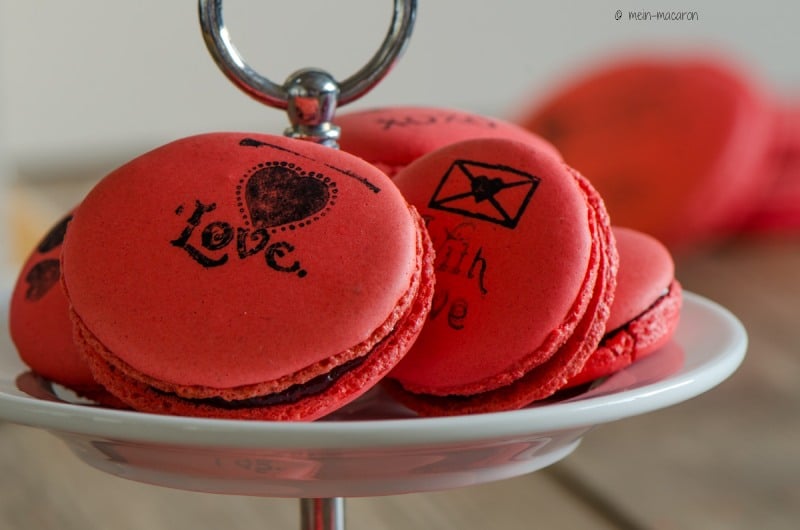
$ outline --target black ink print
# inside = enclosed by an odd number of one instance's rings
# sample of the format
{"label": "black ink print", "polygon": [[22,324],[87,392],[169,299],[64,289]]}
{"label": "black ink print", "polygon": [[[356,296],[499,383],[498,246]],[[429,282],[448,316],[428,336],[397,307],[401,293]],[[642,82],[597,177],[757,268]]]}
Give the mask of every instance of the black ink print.
{"label": "black ink print", "polygon": [[58,259],[45,259],[35,264],[25,276],[25,280],[28,286],[25,296],[28,301],[38,301],[48,293],[60,280],[60,264]]}
{"label": "black ink print", "polygon": [[[249,138],[243,138],[238,144],[244,147],[267,148],[274,149],[281,152],[289,153],[297,157],[316,162],[320,162],[310,157],[295,151],[285,148],[281,146]],[[374,193],[378,193],[382,190],[368,179],[352,171],[343,169],[329,163],[321,162],[327,167],[335,171],[341,175],[352,179],[358,181]],[[285,161],[283,164],[288,165]]]}
{"label": "black ink print", "polygon": [[377,119],[377,123],[380,125],[382,130],[387,131],[395,128],[422,127],[453,124],[468,125],[479,128],[494,129],[498,126],[494,121],[484,117],[452,113],[454,114],[447,114],[407,115],[399,117],[382,117]]}
{"label": "black ink print", "polygon": [[[226,263],[229,255],[225,254],[221,257],[216,259],[203,252],[194,245],[190,244],[189,242],[195,230],[199,225],[204,215],[216,209],[216,203],[204,204],[197,199],[195,202],[195,208],[187,221],[187,225],[183,230],[178,238],[169,242],[174,246],[184,249],[190,257],[204,267],[208,268],[222,265]],[[208,250],[219,250],[226,245],[219,245],[219,241],[214,242],[214,235],[210,233],[216,230],[221,230],[225,231],[220,222],[210,224],[203,229],[201,239],[201,244]],[[179,214],[183,212],[183,207],[178,207],[175,214]],[[211,244],[214,248],[208,248],[207,244]],[[217,227],[209,229],[213,225]]]}
{"label": "black ink print", "polygon": [[541,180],[537,177],[508,166],[491,164],[465,160],[455,160],[442,178],[429,203],[430,208],[449,212],[493,223],[512,229],[516,227]]}
{"label": "black ink print", "polygon": [[40,242],[36,248],[37,252],[42,253],[46,253],[60,246],[63,242],[67,230],[67,226],[74,216],[68,215],[56,224],[45,236]]}
{"label": "black ink print", "polygon": [[[334,204],[337,192],[336,184],[327,177],[313,174],[306,174],[292,165],[285,166],[274,163],[258,170],[248,177],[244,187],[244,201],[251,224],[257,228],[270,228],[286,225],[300,224],[304,226],[314,220],[318,220],[320,213],[328,210]],[[241,208],[241,188],[237,192]]]}
{"label": "black ink print", "polygon": [[[336,204],[338,189],[336,183],[328,176],[318,173],[304,171],[293,163],[282,161],[260,163],[242,176],[236,187],[236,202],[243,226],[235,226],[226,220],[212,219],[217,209],[217,203],[206,204],[197,199],[180,235],[169,243],[185,251],[189,257],[205,268],[219,267],[228,263],[231,255],[228,249],[236,248],[234,256],[242,260],[263,253],[266,266],[273,271],[292,273],[301,278],[309,274],[294,257],[295,246],[287,241],[270,241],[273,235],[290,233],[322,220]],[[184,204],[175,209],[175,215],[183,216],[187,210]]]}

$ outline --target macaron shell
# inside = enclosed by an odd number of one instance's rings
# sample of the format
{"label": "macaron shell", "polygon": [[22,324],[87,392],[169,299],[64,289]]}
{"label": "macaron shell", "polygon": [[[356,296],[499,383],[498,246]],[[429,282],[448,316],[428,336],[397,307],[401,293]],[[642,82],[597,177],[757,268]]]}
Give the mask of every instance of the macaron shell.
{"label": "macaron shell", "polygon": [[614,224],[635,228],[655,236],[674,249],[698,243],[728,230],[731,218],[741,218],[753,205],[752,196],[758,196],[770,175],[760,174],[771,132],[766,102],[759,89],[747,82],[737,67],[717,58],[653,56],[623,59],[580,76],[520,119],[523,126],[542,135],[559,149],[568,163],[589,177],[604,199]]}
{"label": "macaron shell", "polygon": [[417,160],[396,176],[395,181],[411,204],[417,206],[426,220],[436,251],[437,286],[429,320],[412,349],[390,375],[410,392],[443,395],[481,392],[509,384],[531,368],[550,359],[582,322],[585,309],[590,300],[594,281],[589,279],[594,243],[587,200],[570,171],[554,155],[519,142],[496,139],[471,140],[446,147]]}
{"label": "macaron shell", "polygon": [[525,142],[558,156],[556,149],[543,139],[515,124],[494,118],[454,109],[410,106],[399,106],[370,109],[340,114],[335,122],[342,128],[342,135],[339,143],[341,148],[372,163],[391,176],[416,159],[430,152],[450,144],[470,139],[485,138],[503,138]]}
{"label": "macaron shell", "polygon": [[[274,381],[277,389],[311,378],[324,368],[326,360],[366,340],[395,313],[398,300],[406,293],[416,266],[416,229],[406,203],[385,175],[357,158],[316,145],[275,136],[238,133],[216,133],[182,139],[154,150],[115,170],[92,190],[76,213],[65,242],[63,258],[64,280],[75,314],[105,348],[134,369],[169,384],[222,389]],[[269,189],[281,188],[280,201]]]}
{"label": "macaron shell", "polygon": [[60,255],[63,238],[72,217],[71,212],[52,227],[29,256],[21,269],[11,297],[9,311],[9,332],[22,360],[35,372],[48,379],[83,393],[98,387],[88,367],[81,357],[73,341],[72,326],[69,317],[68,302],[61,285]]}

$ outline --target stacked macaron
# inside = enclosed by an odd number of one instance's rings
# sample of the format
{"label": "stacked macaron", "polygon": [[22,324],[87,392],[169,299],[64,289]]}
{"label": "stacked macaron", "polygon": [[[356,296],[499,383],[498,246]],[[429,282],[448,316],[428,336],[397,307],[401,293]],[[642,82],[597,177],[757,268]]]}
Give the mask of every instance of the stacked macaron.
{"label": "stacked macaron", "polygon": [[618,259],[609,220],[600,197],[583,177],[550,152],[529,143],[494,138],[458,142],[423,156],[398,173],[394,180],[411,204],[417,205],[426,221],[436,252],[437,287],[429,320],[409,353],[390,374],[390,391],[404,404],[424,415],[460,414],[515,409],[552,395],[579,373],[602,339],[614,294]]}
{"label": "stacked macaron", "polygon": [[312,420],[325,415],[366,392],[396,364],[417,336],[429,310],[433,286],[431,245],[421,220],[383,173],[353,156],[313,144],[276,136],[223,133],[184,138],[142,155],[109,174],[85,198],[71,221],[61,256],[63,279],[78,347],[96,380],[129,406],[141,411],[198,416],[279,420]]}

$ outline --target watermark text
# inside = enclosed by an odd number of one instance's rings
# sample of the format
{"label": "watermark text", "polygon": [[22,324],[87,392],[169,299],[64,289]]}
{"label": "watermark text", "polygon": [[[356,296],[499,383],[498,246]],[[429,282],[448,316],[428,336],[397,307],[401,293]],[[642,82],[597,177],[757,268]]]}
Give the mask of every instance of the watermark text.
{"label": "watermark text", "polygon": [[633,10],[625,11],[617,9],[614,14],[614,18],[618,21],[625,20],[632,21],[655,22],[694,22],[700,20],[700,15],[698,11],[658,10]]}

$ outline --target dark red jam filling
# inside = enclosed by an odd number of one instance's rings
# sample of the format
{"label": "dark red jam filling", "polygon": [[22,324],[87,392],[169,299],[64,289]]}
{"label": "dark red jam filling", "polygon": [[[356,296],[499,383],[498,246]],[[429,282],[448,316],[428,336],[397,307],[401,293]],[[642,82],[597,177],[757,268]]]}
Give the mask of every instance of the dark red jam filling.
{"label": "dark red jam filling", "polygon": [[614,329],[606,332],[600,344],[608,340],[616,334],[628,328],[632,322],[634,322],[650,311],[656,306],[665,298],[670,295],[672,289],[670,284],[663,292],[650,306],[635,317],[633,319]]}
{"label": "dark red jam filling", "polygon": [[[249,408],[255,408],[295,403],[300,400],[323,392],[329,388],[346,373],[362,364],[366,359],[366,355],[348,361],[326,373],[313,378],[305,383],[292,385],[281,392],[239,400],[228,400],[218,397],[190,399],[180,398],[195,404],[203,404],[219,408],[230,410]],[[174,397],[178,397],[171,393],[163,393]]]}

